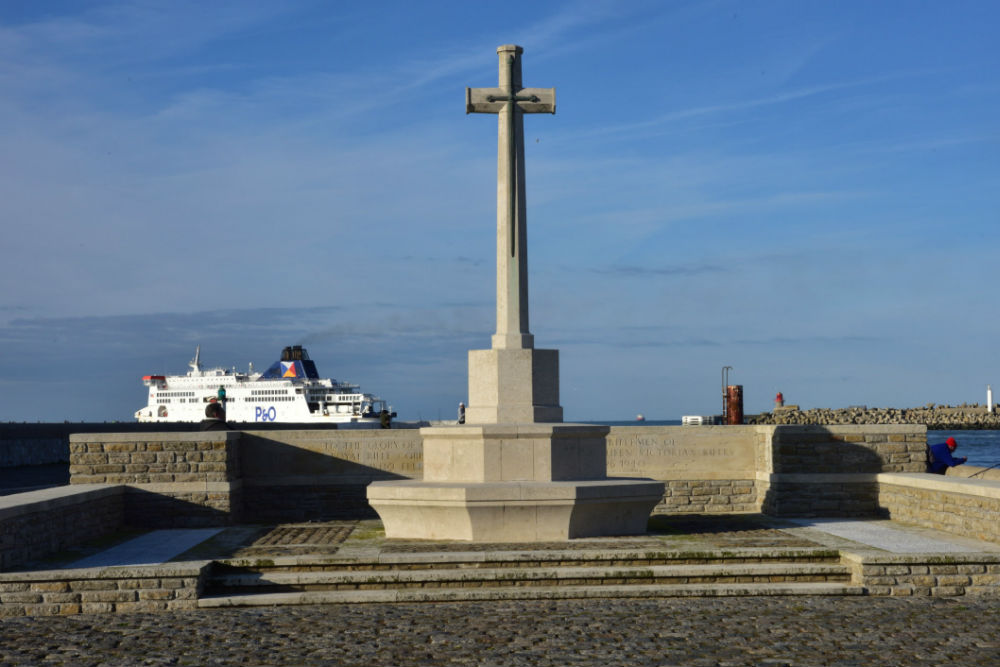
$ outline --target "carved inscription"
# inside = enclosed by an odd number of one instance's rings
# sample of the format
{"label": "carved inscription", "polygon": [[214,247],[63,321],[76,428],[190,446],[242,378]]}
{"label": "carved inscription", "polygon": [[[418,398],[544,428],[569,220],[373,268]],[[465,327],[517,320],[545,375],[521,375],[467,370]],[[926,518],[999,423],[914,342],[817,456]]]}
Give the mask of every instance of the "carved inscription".
{"label": "carved inscription", "polygon": [[634,475],[665,479],[681,475],[688,476],[701,474],[713,476],[730,471],[753,470],[753,442],[721,437],[706,437],[706,432],[697,433],[688,427],[687,431],[676,431],[672,428],[653,432],[643,428],[641,432],[613,429],[607,439],[608,475]]}
{"label": "carved inscription", "polygon": [[409,476],[422,471],[422,454],[420,442],[380,439],[367,439],[345,440],[325,443],[324,450],[330,456],[384,471]]}

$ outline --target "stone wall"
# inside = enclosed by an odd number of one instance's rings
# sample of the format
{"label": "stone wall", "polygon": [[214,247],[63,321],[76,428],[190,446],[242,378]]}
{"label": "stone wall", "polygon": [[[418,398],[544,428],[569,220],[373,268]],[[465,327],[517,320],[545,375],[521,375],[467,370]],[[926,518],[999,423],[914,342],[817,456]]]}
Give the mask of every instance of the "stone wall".
{"label": "stone wall", "polygon": [[4,571],[102,536],[120,528],[124,520],[124,505],[123,488],[119,486],[98,485],[85,487],[62,487],[0,497],[0,571]]}
{"label": "stone wall", "polygon": [[237,450],[240,432],[217,431],[188,433],[151,433],[73,434],[70,441],[70,484],[127,484],[124,522],[128,525],[162,528],[224,525],[240,521],[241,491],[239,458]]}
{"label": "stone wall", "polygon": [[921,425],[880,425],[844,426],[775,426],[770,442],[765,442],[758,452],[757,469],[758,489],[761,495],[760,511],[776,516],[872,516],[878,513],[878,485],[876,477],[879,473],[900,472],[925,472],[927,467],[926,428]]}
{"label": "stone wall", "polygon": [[9,423],[0,423],[0,468],[63,463],[69,461],[69,440],[71,434],[82,433],[141,433],[191,431],[197,429],[197,424],[176,423],[162,424],[131,422],[72,422],[50,423]]}
{"label": "stone wall", "polygon": [[0,424],[0,468],[61,463],[68,461],[68,434],[63,433],[60,428],[44,425]]}
{"label": "stone wall", "polygon": [[866,587],[868,594],[883,596],[923,596],[950,597],[966,595],[978,595],[997,596],[1000,588],[1000,554],[952,554],[942,555],[924,554],[906,555],[869,553],[865,554],[843,553],[842,560],[852,568],[852,582]]}
{"label": "stone wall", "polygon": [[[365,498],[365,488],[371,481],[423,477],[422,446],[419,430],[389,430],[357,431],[320,430],[129,434],[82,434],[71,436],[71,482],[128,484],[127,523],[161,526],[221,525],[251,518],[256,521],[295,521],[374,516]],[[655,513],[764,511],[777,515],[811,515],[856,516],[877,512],[876,473],[926,470],[925,429],[912,426],[780,426],[612,427],[606,439],[608,476],[648,478],[666,483],[665,494]]]}
{"label": "stone wall", "polygon": [[210,564],[206,561],[152,566],[116,567],[0,574],[0,617],[59,615],[102,613],[147,612],[167,610],[195,609],[205,573]]}
{"label": "stone wall", "polygon": [[654,508],[654,513],[718,513],[759,511],[759,502],[756,481],[756,450],[771,439],[773,427],[700,426],[696,427],[612,427],[607,438],[607,472],[609,476],[649,478],[666,483],[663,500]]}
{"label": "stone wall", "polygon": [[366,488],[372,481],[422,477],[421,437],[418,430],[374,430],[245,432],[240,445],[243,512],[257,521],[299,521],[344,518],[375,517],[366,500]]}
{"label": "stone wall", "polygon": [[878,476],[879,488],[878,502],[881,514],[892,519],[992,542],[1000,542],[1000,482],[993,480],[982,480],[932,475],[888,474]]}

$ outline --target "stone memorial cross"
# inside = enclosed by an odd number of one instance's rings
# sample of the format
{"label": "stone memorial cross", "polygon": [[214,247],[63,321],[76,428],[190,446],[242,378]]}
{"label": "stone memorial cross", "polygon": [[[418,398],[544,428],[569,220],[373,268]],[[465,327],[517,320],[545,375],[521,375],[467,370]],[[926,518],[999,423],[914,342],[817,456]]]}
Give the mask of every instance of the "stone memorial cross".
{"label": "stone memorial cross", "polygon": [[520,56],[524,49],[515,45],[504,45],[497,48],[499,59],[499,88],[466,88],[466,113],[498,113],[497,232],[497,328],[492,340],[492,349],[533,349],[533,337],[529,330],[527,254],[523,113],[555,113],[555,88],[522,88]]}

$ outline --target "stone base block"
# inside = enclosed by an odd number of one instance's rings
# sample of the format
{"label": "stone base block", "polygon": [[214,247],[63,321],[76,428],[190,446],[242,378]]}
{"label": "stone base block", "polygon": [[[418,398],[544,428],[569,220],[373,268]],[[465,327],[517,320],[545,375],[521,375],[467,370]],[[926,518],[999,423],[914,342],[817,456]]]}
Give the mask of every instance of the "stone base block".
{"label": "stone base block", "polygon": [[420,430],[423,441],[423,480],[431,482],[491,482],[536,481],[601,480],[606,478],[607,447],[605,443],[609,427],[583,424],[530,424],[481,424],[457,426],[425,427]]}
{"label": "stone base block", "polygon": [[648,480],[605,479],[584,481],[472,483],[450,482],[422,482],[411,480],[373,482],[367,489],[369,503],[381,517],[387,537],[399,539],[426,539],[480,542],[528,542],[561,541],[575,538],[645,534],[650,512],[663,496],[664,483]]}
{"label": "stone base block", "polygon": [[469,404],[466,410],[466,424],[524,423],[562,423],[563,411],[559,403],[559,377],[558,350],[528,349],[504,349],[472,350],[468,352],[469,375],[468,392]]}

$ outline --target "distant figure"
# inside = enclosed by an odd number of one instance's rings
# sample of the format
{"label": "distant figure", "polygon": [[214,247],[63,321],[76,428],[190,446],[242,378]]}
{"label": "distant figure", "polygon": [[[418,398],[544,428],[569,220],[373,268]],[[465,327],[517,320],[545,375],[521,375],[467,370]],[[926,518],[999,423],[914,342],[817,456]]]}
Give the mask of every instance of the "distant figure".
{"label": "distant figure", "polygon": [[961,465],[967,461],[967,457],[956,458],[952,456],[952,452],[957,448],[957,442],[953,437],[949,437],[944,443],[935,444],[930,446],[930,453],[931,457],[930,468],[930,472],[936,474],[945,474],[947,468]]}
{"label": "distant figure", "polygon": [[784,407],[784,400],[782,392],[778,392],[775,398],[775,408]]}
{"label": "distant figure", "polygon": [[225,421],[225,412],[223,406],[217,402],[210,402],[206,407],[205,412],[206,418],[200,422],[200,431],[232,430],[231,426]]}
{"label": "distant figure", "polygon": [[387,429],[391,428],[391,414],[388,410],[383,408],[380,412],[380,425],[382,429]]}
{"label": "distant figure", "polygon": [[465,424],[465,411],[466,407],[464,402],[460,402],[458,409],[458,424]]}

